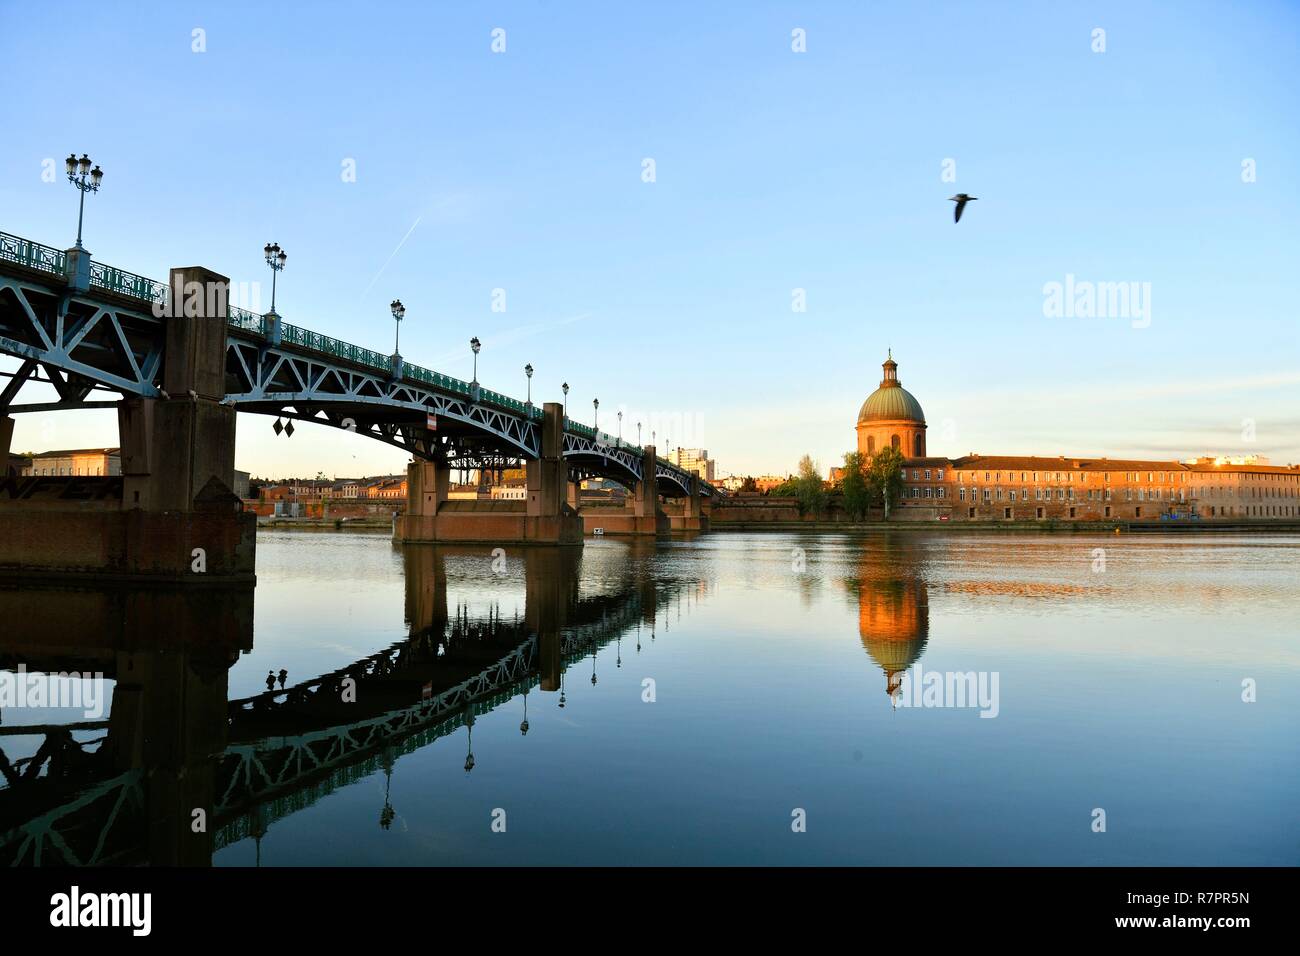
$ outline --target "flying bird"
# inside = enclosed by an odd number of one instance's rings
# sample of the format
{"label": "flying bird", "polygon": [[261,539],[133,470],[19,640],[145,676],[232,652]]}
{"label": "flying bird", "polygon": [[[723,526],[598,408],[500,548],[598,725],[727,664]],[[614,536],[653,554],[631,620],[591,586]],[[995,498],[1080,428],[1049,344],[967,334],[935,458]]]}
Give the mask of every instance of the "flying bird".
{"label": "flying bird", "polygon": [[975,201],[979,197],[973,197],[964,193],[960,193],[950,198],[950,201],[956,202],[954,218],[954,223],[959,222],[963,211],[968,201]]}

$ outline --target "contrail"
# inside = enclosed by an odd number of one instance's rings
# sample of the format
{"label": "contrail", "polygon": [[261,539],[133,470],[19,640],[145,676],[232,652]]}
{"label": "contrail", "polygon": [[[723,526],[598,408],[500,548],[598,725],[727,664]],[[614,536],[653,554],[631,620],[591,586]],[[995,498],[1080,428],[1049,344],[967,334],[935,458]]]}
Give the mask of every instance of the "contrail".
{"label": "contrail", "polygon": [[398,253],[412,233],[422,220],[424,214],[421,214],[413,223],[381,268],[372,278],[359,297],[363,297],[375,283]]}

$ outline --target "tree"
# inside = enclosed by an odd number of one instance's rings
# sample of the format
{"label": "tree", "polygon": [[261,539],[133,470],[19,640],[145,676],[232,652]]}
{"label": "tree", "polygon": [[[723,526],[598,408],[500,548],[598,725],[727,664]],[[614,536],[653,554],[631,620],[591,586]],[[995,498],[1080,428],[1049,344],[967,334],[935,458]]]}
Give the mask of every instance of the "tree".
{"label": "tree", "polygon": [[902,485],[902,471],[903,455],[897,448],[885,447],[871,459],[867,477],[873,496],[883,502],[885,521],[889,518],[891,503],[901,497]]}
{"label": "tree", "polygon": [[756,493],[758,490],[756,482],[753,476],[748,476],[743,480],[740,491],[744,493]]}
{"label": "tree", "polygon": [[865,471],[869,461],[865,454],[857,452],[849,452],[844,455],[844,473],[840,485],[844,510],[851,520],[860,521],[864,519],[870,502],[871,491]]}
{"label": "tree", "polygon": [[817,463],[806,453],[800,460],[798,477],[794,479],[794,493],[798,501],[800,513],[821,515],[825,504],[825,493],[823,481]]}

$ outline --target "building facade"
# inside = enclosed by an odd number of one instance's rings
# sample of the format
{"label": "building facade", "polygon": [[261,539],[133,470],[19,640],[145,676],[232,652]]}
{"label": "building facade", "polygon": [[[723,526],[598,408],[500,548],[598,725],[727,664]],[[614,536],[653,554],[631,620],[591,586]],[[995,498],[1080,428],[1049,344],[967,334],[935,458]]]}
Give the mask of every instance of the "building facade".
{"label": "building facade", "polygon": [[708,457],[708,451],[704,449],[684,449],[680,447],[667,453],[667,459],[685,471],[694,473],[703,480],[711,483],[715,481],[716,461]]}
{"label": "building facade", "polygon": [[974,453],[956,459],[925,455],[925,420],[920,405],[898,382],[897,365],[890,356],[883,365],[886,377],[862,406],[857,421],[858,450],[871,456],[886,447],[914,450],[904,454],[901,499],[891,503],[894,515],[907,520],[977,521],[1107,520],[1300,519],[1300,465],[1275,466],[1244,459],[1202,458],[1186,461],[1112,459],[1105,457],[982,456]]}
{"label": "building facade", "polygon": [[119,448],[93,448],[49,451],[33,455],[23,468],[23,476],[75,475],[80,476],[116,476],[121,474],[121,457]]}

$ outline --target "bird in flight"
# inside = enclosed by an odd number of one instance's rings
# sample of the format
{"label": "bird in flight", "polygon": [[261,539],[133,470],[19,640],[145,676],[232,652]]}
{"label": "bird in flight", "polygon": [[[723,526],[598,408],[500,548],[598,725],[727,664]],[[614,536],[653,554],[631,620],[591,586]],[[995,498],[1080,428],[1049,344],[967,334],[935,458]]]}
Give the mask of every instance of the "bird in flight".
{"label": "bird in flight", "polygon": [[955,208],[954,223],[959,222],[963,211],[968,201],[975,201],[979,197],[972,197],[964,193],[959,193],[949,199],[957,203]]}

